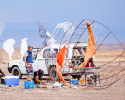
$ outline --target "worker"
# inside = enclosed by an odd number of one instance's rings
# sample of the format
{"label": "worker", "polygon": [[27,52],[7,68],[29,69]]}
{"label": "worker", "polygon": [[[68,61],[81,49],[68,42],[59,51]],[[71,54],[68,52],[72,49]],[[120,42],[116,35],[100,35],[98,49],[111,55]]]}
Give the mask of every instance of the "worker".
{"label": "worker", "polygon": [[4,72],[0,69],[0,78],[4,76],[5,76]]}
{"label": "worker", "polygon": [[44,71],[40,69],[39,70],[34,72],[34,78],[33,79],[34,83],[38,83],[41,84],[42,83],[43,85],[44,81],[43,83],[41,79],[44,74]]}
{"label": "worker", "polygon": [[43,48],[42,48],[36,53],[32,53],[33,46],[32,48],[32,46],[28,46],[28,50],[24,53],[24,60],[27,74],[27,81],[31,81],[33,79],[33,75],[34,73],[32,65],[33,61],[32,60],[32,56],[37,56],[38,54]]}

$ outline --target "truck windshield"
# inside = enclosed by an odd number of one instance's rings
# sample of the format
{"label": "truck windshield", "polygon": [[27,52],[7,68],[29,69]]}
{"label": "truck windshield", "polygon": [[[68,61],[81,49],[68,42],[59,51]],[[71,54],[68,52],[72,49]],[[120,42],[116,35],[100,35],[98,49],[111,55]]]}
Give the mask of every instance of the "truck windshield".
{"label": "truck windshield", "polygon": [[50,50],[52,49],[45,49],[43,52],[43,58],[56,58],[56,54],[58,53],[58,49]]}

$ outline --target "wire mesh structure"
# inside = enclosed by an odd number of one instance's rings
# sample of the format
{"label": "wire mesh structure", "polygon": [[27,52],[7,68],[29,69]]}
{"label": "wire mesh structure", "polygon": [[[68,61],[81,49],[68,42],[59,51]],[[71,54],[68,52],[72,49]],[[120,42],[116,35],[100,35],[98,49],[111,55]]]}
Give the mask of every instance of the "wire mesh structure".
{"label": "wire mesh structure", "polygon": [[[84,20],[80,20],[70,26],[66,32],[64,34],[61,40],[59,48],[62,48],[65,44],[66,48],[65,60],[62,67],[63,71],[63,77],[66,81],[66,82],[70,83],[70,79],[72,79],[72,78],[81,80],[78,84],[80,85],[75,85],[82,89],[90,88],[91,89],[104,89],[110,86],[121,79],[124,74],[125,66],[125,55],[124,50],[120,42],[116,36],[115,36],[111,30],[104,25],[99,22],[93,20],[87,19],[82,19]],[[88,65],[91,64],[91,67],[86,67],[78,69],[73,69],[76,67],[74,66],[79,66],[84,60],[85,59],[85,55],[88,43],[88,34],[86,22],[89,22],[91,25],[94,35],[95,40],[96,42],[95,46],[96,50],[96,54],[90,59],[90,64],[88,61]],[[45,61],[48,71],[50,71],[50,68],[55,67],[56,57],[56,53],[54,57],[49,57],[49,53],[48,52],[48,56]],[[75,29],[70,37],[67,36],[68,31],[75,25],[76,26]],[[108,52],[109,50],[113,52],[110,53]],[[119,52],[115,52],[116,49]],[[98,55],[100,54],[104,56],[102,56]],[[113,41],[111,44],[110,41]]]}

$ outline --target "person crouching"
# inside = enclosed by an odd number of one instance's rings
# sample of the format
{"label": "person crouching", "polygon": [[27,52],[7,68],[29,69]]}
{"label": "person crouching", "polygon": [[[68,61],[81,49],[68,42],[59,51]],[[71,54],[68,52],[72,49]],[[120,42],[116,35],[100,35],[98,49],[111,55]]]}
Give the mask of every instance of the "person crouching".
{"label": "person crouching", "polygon": [[34,83],[38,83],[40,84],[43,83],[41,84],[45,83],[41,81],[42,76],[44,75],[44,71],[40,69],[39,70],[34,72],[34,78],[33,79]]}

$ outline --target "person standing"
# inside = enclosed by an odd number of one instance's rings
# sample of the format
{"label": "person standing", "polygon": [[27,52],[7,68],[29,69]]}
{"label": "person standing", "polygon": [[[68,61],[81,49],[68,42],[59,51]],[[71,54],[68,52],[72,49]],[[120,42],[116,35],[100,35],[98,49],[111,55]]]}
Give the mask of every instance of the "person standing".
{"label": "person standing", "polygon": [[32,53],[33,46],[32,48],[32,46],[28,46],[28,50],[24,53],[24,60],[27,74],[27,81],[29,81],[33,79],[34,71],[33,70],[32,63],[33,63],[32,59],[32,55],[37,56],[39,52],[43,49],[43,47],[36,53]]}

